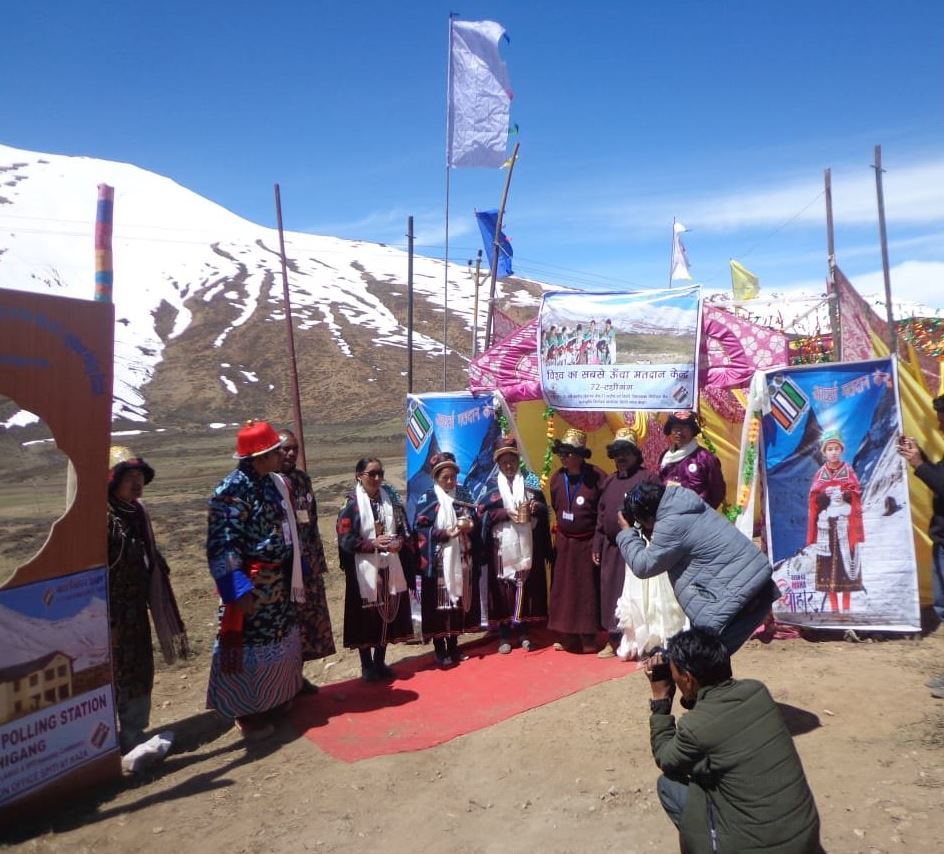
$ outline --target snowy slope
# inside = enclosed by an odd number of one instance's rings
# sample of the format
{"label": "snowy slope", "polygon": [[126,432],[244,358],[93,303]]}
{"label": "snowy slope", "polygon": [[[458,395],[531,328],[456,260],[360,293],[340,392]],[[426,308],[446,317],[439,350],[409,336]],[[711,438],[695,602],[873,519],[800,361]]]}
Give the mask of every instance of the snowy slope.
{"label": "snowy slope", "polygon": [[[88,158],[41,154],[0,145],[0,287],[91,299],[94,291],[94,222],[98,183],[115,187],[114,252],[116,327],[114,415],[136,421],[148,421],[148,408],[143,391],[170,346],[190,328],[197,302],[223,308],[234,318],[206,345],[206,359],[217,359],[218,382],[232,395],[248,384],[272,381],[223,354],[232,331],[255,320],[284,320],[282,302],[269,293],[282,290],[277,231],[247,221],[166,178],[128,164]],[[298,331],[324,326],[340,356],[353,358],[344,328],[367,329],[377,346],[405,349],[407,330],[387,305],[369,290],[367,279],[389,284],[389,297],[406,296],[407,253],[387,246],[298,233],[286,233],[291,298]],[[442,261],[414,256],[414,290],[417,303],[424,301],[441,316],[445,270]],[[474,289],[465,267],[449,266],[449,314],[471,331]],[[537,305],[536,289],[499,283],[499,298],[522,305]],[[432,324],[427,334],[414,330],[414,348],[419,354],[442,351]],[[173,318],[172,328],[160,331],[154,314],[159,310]]]}

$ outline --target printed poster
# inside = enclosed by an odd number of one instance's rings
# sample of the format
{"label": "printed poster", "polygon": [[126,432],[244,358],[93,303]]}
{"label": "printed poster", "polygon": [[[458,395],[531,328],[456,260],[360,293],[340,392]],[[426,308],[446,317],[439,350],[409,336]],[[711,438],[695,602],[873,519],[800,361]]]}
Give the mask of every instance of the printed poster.
{"label": "printed poster", "polygon": [[117,729],[113,698],[107,596],[107,569],[102,567],[0,591],[0,804],[6,804],[99,757],[117,749]]}
{"label": "printed poster", "polygon": [[782,622],[828,628],[857,628],[894,631],[917,631],[920,625],[916,567],[905,460],[896,452],[901,428],[896,363],[887,359],[786,368],[766,373],[771,411],[763,419],[763,450],[766,481],[768,541],[775,581],[784,595],[774,606],[775,617]]}
{"label": "printed poster", "polygon": [[551,406],[564,409],[601,411],[652,410],[663,411],[695,408],[697,397],[697,368],[700,325],[699,304],[700,287],[694,286],[626,293],[545,293],[539,315],[538,344],[540,375],[543,396]]}
{"label": "printed poster", "polygon": [[492,459],[494,447],[502,432],[495,418],[493,400],[491,394],[477,396],[470,393],[407,395],[406,442],[407,484],[407,514],[412,524],[419,498],[433,485],[429,461],[432,456],[443,451],[454,453],[459,468],[458,483],[468,489],[476,502],[484,495],[487,481],[496,469]]}

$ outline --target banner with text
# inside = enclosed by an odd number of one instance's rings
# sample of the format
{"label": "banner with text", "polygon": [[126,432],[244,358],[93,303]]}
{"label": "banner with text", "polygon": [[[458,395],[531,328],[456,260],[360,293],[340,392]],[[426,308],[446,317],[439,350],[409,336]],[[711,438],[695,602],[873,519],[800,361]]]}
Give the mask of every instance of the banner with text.
{"label": "banner with text", "polygon": [[496,420],[492,396],[460,392],[434,394],[408,395],[406,426],[407,500],[406,504],[408,516],[412,524],[418,499],[432,486],[429,459],[444,450],[454,454],[460,470],[457,483],[469,491],[473,500],[478,500],[484,493],[487,481],[495,469],[492,457],[495,444],[502,432]]}
{"label": "banner with text", "polygon": [[603,411],[691,409],[697,400],[697,359],[699,339],[699,285],[628,293],[545,293],[539,316],[538,347],[542,393],[548,404],[561,409]]}
{"label": "banner with text", "polygon": [[0,591],[0,804],[7,804],[70,771],[117,748],[116,722],[113,698],[107,596],[107,570],[103,567]]}
{"label": "banner with text", "polygon": [[775,580],[784,595],[773,607],[776,618],[783,622],[827,628],[859,628],[896,631],[918,631],[920,625],[916,567],[909,501],[906,463],[896,450],[901,429],[896,364],[889,358],[857,362],[803,366],[766,372],[770,410],[763,418],[764,466],[766,481],[768,541]]}

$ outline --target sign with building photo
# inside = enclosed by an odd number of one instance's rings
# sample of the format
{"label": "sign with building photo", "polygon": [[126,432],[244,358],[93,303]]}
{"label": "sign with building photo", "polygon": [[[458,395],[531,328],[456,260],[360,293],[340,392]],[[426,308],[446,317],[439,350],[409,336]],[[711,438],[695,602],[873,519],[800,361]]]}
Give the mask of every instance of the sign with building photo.
{"label": "sign with building photo", "polygon": [[117,749],[116,724],[113,696],[107,604],[107,569],[103,567],[0,590],[0,805],[7,804],[60,776]]}
{"label": "sign with building photo", "polygon": [[763,417],[763,441],[769,551],[776,581],[784,596],[773,607],[776,618],[783,622],[827,628],[859,628],[896,631],[917,631],[920,625],[916,565],[905,460],[896,451],[901,427],[895,361],[888,358],[858,362],[799,366],[766,373],[770,412]]}
{"label": "sign with building photo", "polygon": [[674,410],[694,408],[697,396],[697,363],[700,323],[699,285],[628,293],[557,292],[544,294],[539,316],[538,349],[542,395],[551,406],[569,410],[617,411],[634,410]]}

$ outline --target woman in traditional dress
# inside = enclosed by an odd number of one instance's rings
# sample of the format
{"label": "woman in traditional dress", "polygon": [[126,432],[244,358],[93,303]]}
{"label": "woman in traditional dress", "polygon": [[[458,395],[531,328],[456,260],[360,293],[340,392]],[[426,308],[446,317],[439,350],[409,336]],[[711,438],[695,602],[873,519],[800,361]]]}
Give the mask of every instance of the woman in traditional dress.
{"label": "woman in traditional dress", "polygon": [[112,466],[108,486],[108,579],[111,652],[121,753],[126,753],[142,741],[149,722],[154,674],[154,660],[151,631],[148,615],[150,611],[164,659],[168,664],[188,654],[187,638],[170,583],[168,566],[156,545],[149,515],[141,499],[144,487],[155,477],[153,468],[126,448],[116,447],[111,450]]}
{"label": "woman in traditional dress", "polygon": [[[305,601],[297,606],[297,616],[302,642],[303,661],[322,659],[336,652],[325,589],[324,578],[327,567],[321,535],[319,531],[317,505],[310,477],[307,472],[297,467],[299,443],[292,430],[284,429],[278,434],[283,441],[281,474],[289,481],[302,555],[302,567],[305,590]],[[318,687],[303,677],[301,694],[317,694]]]}
{"label": "woman in traditional dress", "polygon": [[213,649],[206,705],[232,720],[247,740],[260,740],[273,734],[275,722],[302,688],[302,652],[294,604],[304,600],[304,586],[296,525],[288,486],[280,474],[283,442],[268,422],[250,420],[237,432],[236,468],[216,487],[208,503],[207,560],[221,599],[219,632]]}
{"label": "woman in traditional dress", "polygon": [[712,452],[698,444],[695,437],[702,431],[695,413],[690,411],[678,411],[670,414],[664,426],[664,434],[669,437],[670,447],[664,452],[660,462],[660,478],[663,484],[671,482],[689,488],[716,510],[724,500],[726,488],[719,459]]}
{"label": "woman in traditional dress", "polygon": [[593,537],[596,529],[598,504],[606,474],[600,469],[588,463],[591,452],[586,446],[586,433],[570,428],[561,440],[556,440],[551,450],[561,458],[562,467],[552,477],[550,483],[551,500],[556,516],[556,554],[551,585],[548,628],[565,636],[554,645],[555,649],[576,652],[597,652],[596,638],[600,628],[600,583],[599,566],[593,561]]}
{"label": "woman in traditional dress", "polygon": [[511,436],[500,439],[492,457],[499,467],[498,475],[487,483],[485,496],[479,506],[482,540],[488,565],[488,626],[498,628],[500,637],[499,654],[512,652],[513,632],[518,629],[521,647],[527,651],[531,649],[528,625],[547,619],[547,567],[552,551],[548,519],[548,508],[542,491],[527,486],[520,465],[520,456],[516,440]]}
{"label": "woman in traditional dress", "polygon": [[827,593],[832,612],[838,612],[840,608],[838,593],[842,593],[842,611],[849,611],[851,593],[864,590],[860,569],[861,555],[858,547],[865,540],[861,502],[861,486],[851,465],[843,462],[844,444],[838,431],[828,431],[823,434],[820,446],[825,462],[815,473],[810,489],[807,543],[813,546],[816,563],[816,591]]}
{"label": "woman in traditional dress", "polygon": [[356,488],[348,495],[337,519],[339,559],[346,578],[343,637],[344,647],[358,648],[363,680],[370,682],[395,678],[395,672],[385,661],[387,644],[409,641],[414,636],[409,591],[416,581],[410,534],[402,501],[394,489],[384,482],[383,463],[375,457],[363,457],[355,465]]}
{"label": "woman in traditional dress", "polygon": [[481,613],[478,561],[478,536],[476,532],[476,508],[470,494],[456,483],[459,470],[454,454],[444,451],[430,458],[431,474],[435,485],[418,500],[414,525],[422,581],[421,590],[422,627],[424,640],[433,640],[437,664],[444,668],[458,664],[467,657],[458,649],[458,636],[464,633],[481,631],[480,620]]}
{"label": "woman in traditional dress", "polygon": [[607,446],[607,456],[615,461],[616,471],[604,479],[599,500],[596,530],[593,542],[593,560],[600,568],[600,604],[601,622],[609,637],[609,643],[597,654],[602,658],[614,657],[621,641],[622,635],[617,614],[617,603],[623,593],[626,565],[615,540],[621,529],[616,515],[623,509],[625,495],[642,482],[659,482],[655,474],[644,469],[642,455],[638,447],[635,431],[625,427],[618,430],[612,443]]}

